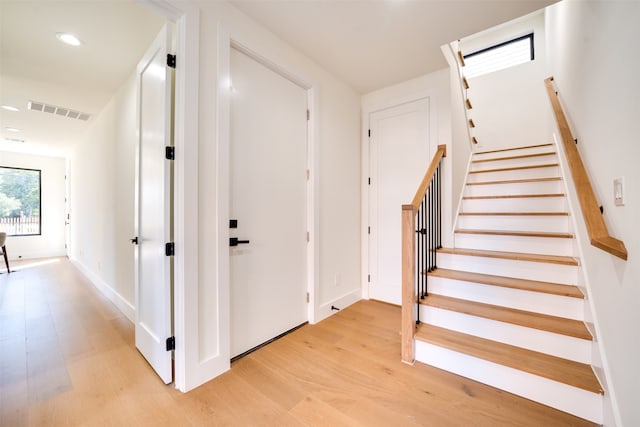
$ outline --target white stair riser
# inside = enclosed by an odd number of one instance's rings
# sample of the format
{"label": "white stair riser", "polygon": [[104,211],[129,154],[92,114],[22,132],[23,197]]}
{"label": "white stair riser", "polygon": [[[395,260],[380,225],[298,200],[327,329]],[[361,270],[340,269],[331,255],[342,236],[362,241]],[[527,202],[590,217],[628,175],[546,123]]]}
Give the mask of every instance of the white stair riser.
{"label": "white stair riser", "polygon": [[567,212],[567,205],[565,197],[540,197],[538,198],[480,199],[463,199],[461,212]]}
{"label": "white stair riser", "polygon": [[515,394],[588,420],[601,425],[603,421],[603,396],[521,371],[473,357],[421,341],[416,341],[416,360],[436,367]]}
{"label": "white stair riser", "polygon": [[488,153],[473,153],[473,160],[479,159],[483,159],[501,157],[507,157],[523,155],[534,154],[542,153],[550,151],[555,151],[556,149],[554,145],[547,145],[543,146],[528,148],[523,148],[511,150]]}
{"label": "white stair riser", "polygon": [[[495,168],[512,167],[543,164],[550,163],[558,163],[558,158],[554,152],[553,154],[541,156],[521,158],[512,159],[496,160],[477,162],[474,160],[485,160],[474,158],[471,164],[471,170],[491,169]],[[514,155],[520,155],[519,153]]]}
{"label": "white stair riser", "polygon": [[[465,185],[464,196],[491,196],[514,195],[543,194],[564,194],[562,180],[554,180],[552,181],[540,181],[530,182],[489,184],[473,185]],[[490,181],[482,179],[481,182],[485,182]]]}
{"label": "white stair riser", "polygon": [[583,363],[591,363],[591,341],[581,339],[489,319],[474,316],[448,310],[420,305],[420,318],[421,322],[499,342]]}
{"label": "white stair riser", "polygon": [[442,253],[438,253],[437,258],[437,263],[438,267],[448,269],[466,271],[484,274],[498,274],[502,276],[550,282],[571,285],[576,285],[578,278],[578,266],[532,262],[495,258],[468,256]]}
{"label": "white stair riser", "polygon": [[462,248],[495,251],[518,252],[537,254],[543,254],[565,256],[574,256],[574,250],[573,239],[565,238],[543,237],[507,236],[493,235],[471,234],[455,233],[455,247]]}
{"label": "white stair riser", "polygon": [[550,294],[503,287],[431,276],[428,279],[428,292],[434,294],[516,309],[548,315],[584,321],[584,300],[582,299]]}
{"label": "white stair riser", "polygon": [[526,179],[558,177],[560,173],[558,166],[547,167],[528,169],[522,169],[491,172],[469,173],[467,182],[481,182],[501,180]]}
{"label": "white stair riser", "polygon": [[549,232],[562,232],[566,233],[570,231],[568,216],[528,216],[502,215],[498,216],[484,215],[461,215],[458,217],[457,228],[467,229],[490,230],[524,231]]}

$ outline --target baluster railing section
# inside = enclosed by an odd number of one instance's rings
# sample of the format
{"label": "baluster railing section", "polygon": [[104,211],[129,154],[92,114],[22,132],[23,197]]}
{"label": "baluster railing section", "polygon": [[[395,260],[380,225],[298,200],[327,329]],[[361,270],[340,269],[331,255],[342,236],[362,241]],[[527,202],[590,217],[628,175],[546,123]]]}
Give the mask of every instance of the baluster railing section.
{"label": "baluster railing section", "polygon": [[402,362],[413,363],[414,359],[414,338],[416,326],[420,323],[419,312],[420,300],[428,296],[428,273],[437,268],[437,249],[442,248],[442,213],[441,178],[442,158],[446,157],[446,145],[440,145],[433,158],[411,204],[402,206],[402,317],[401,321],[402,339]]}

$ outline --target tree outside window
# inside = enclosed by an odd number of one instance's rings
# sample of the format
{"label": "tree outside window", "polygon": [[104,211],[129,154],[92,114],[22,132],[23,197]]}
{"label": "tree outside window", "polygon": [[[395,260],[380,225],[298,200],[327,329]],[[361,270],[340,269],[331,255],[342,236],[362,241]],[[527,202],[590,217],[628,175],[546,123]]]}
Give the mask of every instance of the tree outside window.
{"label": "tree outside window", "polygon": [[4,231],[9,235],[41,235],[41,171],[37,170],[6,167],[0,167],[0,231]]}

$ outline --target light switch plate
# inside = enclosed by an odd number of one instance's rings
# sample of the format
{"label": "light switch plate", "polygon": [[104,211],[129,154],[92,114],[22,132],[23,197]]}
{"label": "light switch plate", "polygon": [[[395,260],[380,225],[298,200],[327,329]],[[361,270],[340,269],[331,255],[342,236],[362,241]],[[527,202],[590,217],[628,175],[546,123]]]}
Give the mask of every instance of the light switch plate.
{"label": "light switch plate", "polygon": [[624,206],[624,178],[620,177],[622,178],[618,178],[614,179],[614,202],[616,206]]}

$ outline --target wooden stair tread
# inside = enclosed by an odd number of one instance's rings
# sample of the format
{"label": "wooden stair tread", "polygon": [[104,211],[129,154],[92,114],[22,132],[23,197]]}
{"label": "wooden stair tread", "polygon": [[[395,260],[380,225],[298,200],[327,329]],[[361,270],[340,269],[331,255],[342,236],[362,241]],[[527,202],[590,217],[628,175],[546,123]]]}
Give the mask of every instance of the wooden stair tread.
{"label": "wooden stair tread", "polygon": [[423,323],[417,328],[416,339],[458,352],[552,380],[588,391],[603,395],[604,391],[590,365],[585,364],[502,343]]}
{"label": "wooden stair tread", "polygon": [[579,261],[575,258],[567,256],[563,256],[540,254],[535,254],[512,252],[494,251],[474,249],[454,248],[440,248],[437,252],[467,256],[477,256],[481,257],[505,259],[534,262],[539,262],[566,265],[579,266]]}
{"label": "wooden stair tread", "polygon": [[495,230],[462,229],[456,229],[454,233],[463,234],[477,234],[488,235],[511,236],[534,237],[557,238],[573,238],[573,234],[569,233],[556,232],[526,231]]}
{"label": "wooden stair tread", "polygon": [[478,182],[467,182],[466,185],[482,185],[505,184],[512,184],[527,183],[538,182],[559,181],[563,178],[560,177],[548,177],[544,178],[539,178],[521,179],[505,180],[501,180]]}
{"label": "wooden stair tread", "polygon": [[592,336],[583,322],[581,321],[504,307],[455,298],[434,294],[429,294],[426,298],[420,301],[420,304],[427,306],[461,313],[483,318],[563,335],[586,340],[592,340]]}
{"label": "wooden stair tread", "polygon": [[565,194],[561,193],[551,193],[549,194],[535,194],[513,195],[499,195],[477,196],[464,196],[462,200],[470,200],[493,199],[504,199],[527,198],[556,198],[565,197]]}
{"label": "wooden stair tread", "polygon": [[529,216],[567,216],[570,214],[567,212],[459,212],[459,215],[468,216]]}
{"label": "wooden stair tread", "polygon": [[473,153],[476,154],[484,154],[500,152],[518,150],[523,149],[534,148],[552,146],[554,145],[551,143],[546,143],[548,144],[543,144],[524,146],[505,148],[493,150],[491,150]]}
{"label": "wooden stair tread", "polygon": [[462,271],[441,268],[437,268],[428,274],[432,277],[439,277],[449,279],[490,285],[508,288],[550,294],[575,298],[584,299],[584,296],[578,287],[571,285],[508,277]]}
{"label": "wooden stair tread", "polygon": [[559,163],[549,163],[547,164],[533,165],[513,166],[515,167],[497,168],[493,169],[479,170],[469,171],[469,174],[485,173],[498,172],[510,171],[531,169],[546,168],[559,166]]}
{"label": "wooden stair tread", "polygon": [[547,156],[556,155],[555,150],[550,152],[538,153],[522,155],[502,157],[497,157],[485,159],[472,160],[472,163],[478,163],[495,161],[508,160],[524,159],[525,158],[542,157]]}

